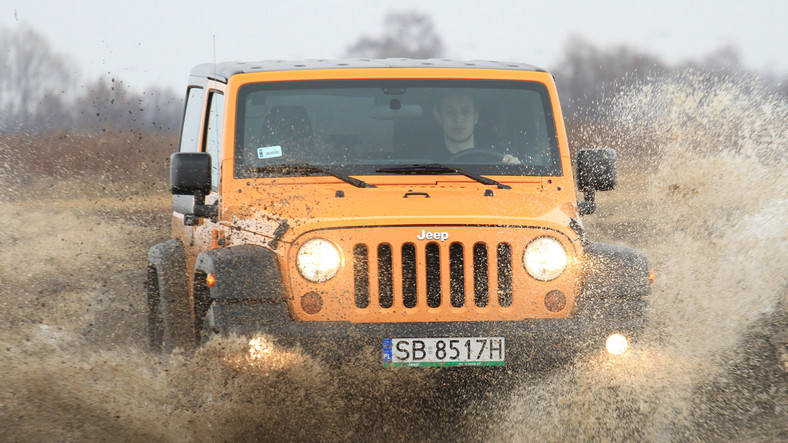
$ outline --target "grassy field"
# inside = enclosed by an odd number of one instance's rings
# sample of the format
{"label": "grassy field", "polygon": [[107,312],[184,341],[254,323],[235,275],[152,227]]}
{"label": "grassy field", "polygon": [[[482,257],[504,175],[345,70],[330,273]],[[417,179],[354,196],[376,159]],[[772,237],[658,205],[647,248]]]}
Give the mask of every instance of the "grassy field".
{"label": "grassy field", "polygon": [[0,301],[8,315],[1,320],[9,326],[40,323],[82,334],[96,342],[139,343],[142,307],[140,289],[148,245],[168,235],[169,200],[166,194],[166,164],[175,142],[175,137],[146,134],[104,132],[92,134],[54,134],[37,137],[0,137],[0,158],[4,167],[0,174],[6,192],[0,208],[6,216],[1,228],[4,246],[0,252],[0,279],[6,296]]}
{"label": "grassy field", "polygon": [[[414,413],[414,405],[429,405],[430,392],[409,389],[427,382],[411,372],[381,372],[366,362],[333,371],[297,353],[283,351],[266,361],[248,361],[242,341],[218,340],[196,355],[157,356],[146,352],[144,272],[148,247],[169,237],[171,199],[166,189],[167,161],[176,137],[130,133],[58,134],[36,138],[0,138],[0,181],[6,191],[0,210],[4,215],[0,230],[0,309],[0,373],[7,374],[0,395],[0,427],[8,440],[188,440],[254,439],[272,435],[335,440],[363,436],[397,439],[455,437],[456,416],[437,418]],[[648,254],[657,275],[646,342],[624,365],[598,355],[551,374],[526,375],[505,397],[484,400],[463,416],[464,437],[475,439],[509,440],[680,440],[685,439],[718,440],[727,434],[758,441],[788,438],[788,424],[779,410],[788,372],[771,338],[782,326],[774,308],[786,297],[785,268],[785,170],[731,155],[700,156],[667,147],[662,156],[639,156],[613,135],[583,127],[573,130],[580,144],[617,146],[620,154],[619,188],[598,196],[598,211],[584,220],[592,239],[641,248]]]}

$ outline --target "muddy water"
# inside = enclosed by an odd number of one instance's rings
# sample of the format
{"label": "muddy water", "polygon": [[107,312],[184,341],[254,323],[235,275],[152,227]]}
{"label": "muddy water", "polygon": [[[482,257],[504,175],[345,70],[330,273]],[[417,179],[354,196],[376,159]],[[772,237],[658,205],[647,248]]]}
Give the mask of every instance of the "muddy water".
{"label": "muddy water", "polygon": [[[624,161],[620,194],[601,195],[600,212],[586,219],[597,238],[620,239],[647,251],[657,276],[651,299],[651,324],[643,341],[623,359],[598,354],[564,371],[558,371],[543,380],[524,382],[509,400],[509,409],[503,416],[502,439],[545,441],[582,440],[625,440],[646,441],[752,439],[766,441],[788,438],[788,417],[778,410],[772,418],[763,418],[780,407],[787,374],[784,353],[772,363],[783,369],[763,374],[736,363],[756,355],[766,365],[767,353],[774,352],[773,335],[780,335],[776,325],[764,326],[764,318],[783,318],[777,307],[788,302],[788,107],[747,84],[687,75],[669,82],[640,86],[617,98],[614,111],[622,121],[622,130],[652,144],[650,155],[635,162]],[[737,397],[724,394],[730,380],[752,380]],[[626,182],[627,173],[644,178]],[[744,417],[755,418],[750,422],[731,423]],[[757,341],[753,336],[758,327],[764,330]]]}
{"label": "muddy water", "polygon": [[783,330],[773,321],[788,296],[788,161],[787,104],[746,83],[688,76],[634,87],[613,102],[612,112],[621,122],[621,133],[648,141],[648,153],[627,158],[622,151],[619,190],[599,196],[599,212],[585,219],[593,239],[631,245],[647,251],[657,276],[652,298],[651,324],[644,339],[622,358],[594,354],[558,370],[492,379],[488,394],[473,392],[459,402],[445,383],[465,383],[462,378],[437,378],[432,371],[382,370],[372,350],[342,368],[331,367],[295,351],[262,345],[253,354],[241,339],[217,339],[194,355],[156,356],[145,351],[142,273],[147,246],[167,238],[167,196],[134,196],[122,200],[77,182],[42,185],[34,192],[0,204],[5,217],[0,232],[0,396],[0,441],[55,441],[100,440],[163,441],[454,439],[506,441],[602,441],[771,440],[788,438],[788,421],[780,411],[780,396],[788,375],[773,336]]}

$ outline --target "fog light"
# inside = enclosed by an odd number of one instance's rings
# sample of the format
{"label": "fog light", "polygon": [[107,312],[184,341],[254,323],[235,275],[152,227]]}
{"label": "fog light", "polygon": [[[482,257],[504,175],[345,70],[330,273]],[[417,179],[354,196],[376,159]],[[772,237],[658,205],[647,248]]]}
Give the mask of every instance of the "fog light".
{"label": "fog light", "polygon": [[317,314],[321,310],[323,306],[323,301],[321,296],[315,292],[309,292],[301,297],[301,307],[304,312],[311,315]]}
{"label": "fog light", "polygon": [[620,334],[615,333],[609,336],[606,342],[606,349],[610,354],[617,355],[621,355],[628,349],[629,343],[626,337]]}
{"label": "fog light", "polygon": [[258,359],[262,358],[271,353],[273,349],[271,345],[266,340],[261,337],[253,337],[249,342],[249,356],[254,359]]}

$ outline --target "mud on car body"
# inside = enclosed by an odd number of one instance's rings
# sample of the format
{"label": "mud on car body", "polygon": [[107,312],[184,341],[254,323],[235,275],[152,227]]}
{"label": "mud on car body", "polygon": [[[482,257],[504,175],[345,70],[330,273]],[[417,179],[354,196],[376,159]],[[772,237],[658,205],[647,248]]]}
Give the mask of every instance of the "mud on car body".
{"label": "mud on car body", "polygon": [[[594,192],[613,189],[616,184],[615,153],[612,149],[587,149],[577,152],[575,180],[554,80],[545,70],[518,63],[390,59],[204,64],[191,72],[178,153],[171,156],[170,182],[173,195],[172,239],[151,248],[148,261],[149,332],[153,349],[193,348],[214,334],[264,335],[286,345],[299,344],[307,350],[342,360],[360,348],[375,349],[385,366],[463,366],[510,365],[602,347],[613,333],[625,345],[645,326],[650,288],[648,262],[644,255],[630,248],[591,242],[584,233],[581,216],[595,211]],[[450,96],[470,97],[473,143],[454,153],[439,121],[441,99]]]}

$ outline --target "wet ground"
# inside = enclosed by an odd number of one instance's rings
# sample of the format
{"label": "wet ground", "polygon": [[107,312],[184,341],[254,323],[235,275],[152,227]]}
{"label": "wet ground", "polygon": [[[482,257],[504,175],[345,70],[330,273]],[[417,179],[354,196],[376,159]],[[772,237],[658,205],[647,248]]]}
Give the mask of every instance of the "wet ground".
{"label": "wet ground", "polygon": [[651,301],[651,324],[642,342],[621,358],[600,354],[584,357],[565,367],[535,372],[496,371],[483,377],[439,374],[432,370],[383,370],[373,349],[341,368],[331,367],[291,349],[272,348],[252,355],[244,339],[216,339],[195,354],[154,355],[147,351],[145,333],[144,266],[148,247],[169,237],[169,198],[166,194],[104,183],[101,177],[48,178],[14,186],[6,200],[0,201],[3,221],[0,231],[0,390],[0,441],[252,441],[293,440],[652,441],[788,441],[788,323],[785,308],[788,297],[788,170],[785,102],[734,84],[709,84],[687,79],[635,90],[616,102],[622,130],[653,142],[657,150],[635,159],[622,156],[618,191],[599,194],[598,213],[584,219],[592,239],[638,247],[648,254],[657,276]]}

